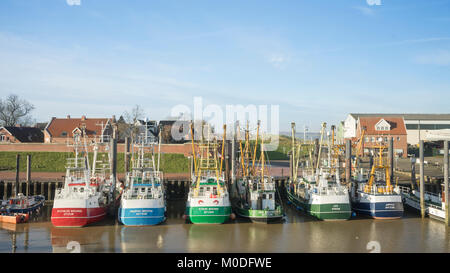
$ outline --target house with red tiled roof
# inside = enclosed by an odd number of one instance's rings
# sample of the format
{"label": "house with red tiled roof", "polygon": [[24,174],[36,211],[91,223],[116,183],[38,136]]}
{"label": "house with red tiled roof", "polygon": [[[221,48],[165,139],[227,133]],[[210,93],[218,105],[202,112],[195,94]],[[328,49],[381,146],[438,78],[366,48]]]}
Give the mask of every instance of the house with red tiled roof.
{"label": "house with red tiled roof", "polygon": [[356,137],[351,140],[356,142],[361,136],[364,130],[365,132],[363,142],[364,153],[366,154],[374,152],[374,147],[380,144],[380,142],[387,145],[389,138],[392,137],[394,146],[394,154],[403,157],[407,157],[407,133],[403,117],[395,117],[384,116],[380,117],[361,117],[357,120]]}
{"label": "house with red tiled roof", "polygon": [[112,122],[113,118],[87,118],[85,115],[80,118],[73,118],[68,116],[65,118],[59,118],[53,117],[46,127],[44,131],[44,143],[66,143],[72,140],[75,134],[81,134],[84,128],[85,133],[87,138],[95,138],[96,136],[107,135],[112,136]]}

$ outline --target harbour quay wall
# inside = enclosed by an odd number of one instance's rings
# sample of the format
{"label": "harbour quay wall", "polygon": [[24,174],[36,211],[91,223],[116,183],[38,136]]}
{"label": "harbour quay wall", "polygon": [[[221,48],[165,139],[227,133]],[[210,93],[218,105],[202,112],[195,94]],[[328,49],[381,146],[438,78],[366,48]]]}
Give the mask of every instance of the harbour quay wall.
{"label": "harbour quay wall", "polygon": [[[55,196],[56,189],[63,187],[64,183],[62,179],[53,179],[55,180],[41,181],[31,181],[27,183],[26,181],[20,181],[18,185],[18,192],[26,195],[28,186],[28,195],[44,195],[47,202],[48,201],[53,201]],[[187,178],[180,177],[178,178],[175,177],[171,178],[165,178],[163,181],[168,200],[186,199],[191,181]],[[2,180],[0,183],[0,199],[7,199],[13,195],[14,191],[15,182],[10,180]],[[288,177],[274,177],[277,187],[283,198],[284,196],[284,187],[288,180]]]}

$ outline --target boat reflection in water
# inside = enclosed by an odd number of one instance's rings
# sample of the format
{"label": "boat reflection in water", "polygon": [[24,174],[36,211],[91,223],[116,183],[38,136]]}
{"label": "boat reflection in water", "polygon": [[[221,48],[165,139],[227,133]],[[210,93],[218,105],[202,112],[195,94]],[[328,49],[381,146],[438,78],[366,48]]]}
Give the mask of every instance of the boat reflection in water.
{"label": "boat reflection in water", "polygon": [[56,228],[52,226],[51,229],[51,242],[53,253],[83,253],[106,252],[114,252],[115,246],[115,241],[114,226],[97,226],[81,228]]}
{"label": "boat reflection in water", "polygon": [[[164,224],[157,226],[119,226],[120,240],[120,252],[127,253],[138,253],[143,252],[147,253],[162,252],[179,252],[179,249],[167,249],[166,247],[168,238],[167,237],[167,230],[170,228]],[[176,232],[174,232],[173,237],[176,237]],[[181,242],[178,238],[177,242]]]}
{"label": "boat reflection in water", "polygon": [[[27,225],[14,224],[12,223],[0,222],[0,229],[7,231],[7,236],[9,236],[10,244],[1,244],[0,249],[1,252],[9,252],[13,253],[20,252],[27,252],[29,245],[29,226]],[[23,244],[21,241],[22,234],[23,236]],[[21,250],[23,246],[23,251]]]}

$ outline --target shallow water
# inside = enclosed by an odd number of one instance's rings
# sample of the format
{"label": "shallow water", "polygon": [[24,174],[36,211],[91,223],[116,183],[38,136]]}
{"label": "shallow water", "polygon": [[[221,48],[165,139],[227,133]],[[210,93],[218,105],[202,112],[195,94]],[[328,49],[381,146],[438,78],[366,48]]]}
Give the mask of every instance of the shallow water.
{"label": "shallow water", "polygon": [[178,201],[169,201],[168,218],[165,223],[157,226],[129,227],[118,224],[111,218],[84,228],[54,228],[49,220],[51,207],[47,206],[41,217],[34,222],[16,225],[0,224],[0,252],[70,252],[74,251],[87,252],[369,252],[374,249],[383,252],[449,252],[449,229],[445,229],[444,223],[428,218],[422,220],[419,215],[413,211],[406,211],[404,218],[397,220],[378,220],[356,217],[348,221],[330,222],[318,221],[297,211],[290,206],[285,205],[287,217],[283,223],[265,224],[252,223],[244,219],[238,219],[222,225],[200,225],[186,224],[182,217],[185,201]]}

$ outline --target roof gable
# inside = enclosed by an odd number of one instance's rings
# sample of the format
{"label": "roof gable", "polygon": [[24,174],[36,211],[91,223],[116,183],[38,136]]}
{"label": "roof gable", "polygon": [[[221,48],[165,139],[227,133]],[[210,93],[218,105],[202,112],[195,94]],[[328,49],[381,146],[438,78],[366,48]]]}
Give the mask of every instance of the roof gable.
{"label": "roof gable", "polygon": [[73,137],[73,133],[77,131],[77,129],[85,127],[86,136],[102,135],[102,128],[106,129],[110,124],[110,118],[53,118],[47,126],[46,131],[53,137]]}
{"label": "roof gable", "polygon": [[[388,134],[395,135],[406,135],[406,129],[403,118],[399,117],[359,117],[358,124],[359,129],[365,128],[367,135],[379,135],[383,134],[384,135]],[[376,130],[377,124],[381,127],[389,127],[388,130]]]}

